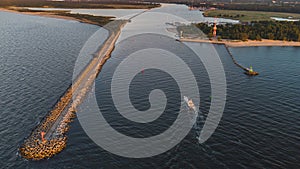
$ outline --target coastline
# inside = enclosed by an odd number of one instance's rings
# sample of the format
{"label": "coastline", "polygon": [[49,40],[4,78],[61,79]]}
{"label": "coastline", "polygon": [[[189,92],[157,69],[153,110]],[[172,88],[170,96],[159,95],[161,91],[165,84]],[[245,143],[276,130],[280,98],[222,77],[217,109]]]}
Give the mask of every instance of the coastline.
{"label": "coastline", "polygon": [[94,23],[86,22],[86,21],[71,17],[67,16],[55,15],[54,13],[48,12],[20,12],[16,10],[4,8],[0,8],[0,12],[9,12],[21,14],[27,15],[40,16],[59,19],[71,20],[85,23],[92,24]]}
{"label": "coastline", "polygon": [[90,21],[86,19],[79,19],[74,17],[68,16],[59,15],[55,13],[51,12],[22,12],[15,10],[11,9],[3,8],[0,7],[0,12],[8,12],[20,14],[36,16],[52,18],[59,19],[69,20],[76,21],[83,23],[95,25],[100,26],[100,25],[95,22]]}
{"label": "coastline", "polygon": [[[227,40],[223,39],[222,41],[203,39],[197,39],[183,38],[178,41],[187,42],[210,43],[213,44],[221,44],[225,45],[229,47],[255,47],[264,46],[268,47],[277,46],[282,47],[287,46],[296,47],[300,47],[300,42],[291,41],[287,41],[273,40],[264,39],[260,41],[250,40],[243,42],[245,41],[241,41]],[[13,9],[1,8],[0,7],[0,11],[6,12],[10,12],[15,13],[27,15],[38,16],[52,18],[60,19],[77,21],[83,23],[95,25],[100,26],[98,23],[82,18],[81,19],[70,16],[66,16],[60,15],[56,13],[50,12],[21,12]]]}
{"label": "coastline", "polygon": [[242,41],[223,40],[221,41],[214,41],[206,39],[191,39],[183,38],[178,41],[187,42],[191,42],[206,43],[217,44],[221,44],[225,45],[229,47],[257,47],[261,46],[270,47],[275,46],[282,47],[286,46],[295,47],[300,47],[300,42],[294,42],[275,40],[270,40],[264,39],[260,41],[249,40],[244,42]]}
{"label": "coastline", "polygon": [[260,41],[249,40],[245,42],[241,42],[225,41],[225,43],[224,44],[229,47],[256,47],[263,46],[270,47],[274,46],[283,47],[289,47],[287,46],[294,47],[300,47],[300,42],[290,41],[271,40],[270,40],[264,39]]}

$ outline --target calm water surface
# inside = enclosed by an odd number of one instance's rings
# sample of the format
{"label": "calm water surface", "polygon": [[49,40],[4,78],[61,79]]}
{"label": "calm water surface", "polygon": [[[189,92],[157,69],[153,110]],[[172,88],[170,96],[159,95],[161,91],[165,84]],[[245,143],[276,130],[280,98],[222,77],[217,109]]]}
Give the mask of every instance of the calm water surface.
{"label": "calm water surface", "polygon": [[[23,168],[31,164],[21,159],[17,158],[16,154],[18,145],[20,144],[25,136],[28,136],[33,128],[45,114],[49,111],[59,98],[65,91],[71,83],[74,64],[82,46],[85,42],[99,27],[96,26],[70,21],[40,17],[0,12],[0,74],[1,78],[0,87],[0,124],[1,128],[0,135],[0,150],[2,155],[0,157],[0,166],[6,168]],[[86,58],[90,57],[87,52]]]}
{"label": "calm water surface", "polygon": [[[121,18],[125,19],[135,15],[146,10],[142,9],[76,9],[56,8],[30,8],[28,9],[35,10],[66,10],[76,14],[76,13],[93,15],[98,16],[113,16],[117,18]],[[179,16],[191,22],[207,22],[205,21],[214,22],[216,18],[210,17],[204,17],[202,12],[198,10],[189,11],[187,6],[185,5],[169,4],[162,4],[162,8],[155,8],[151,10],[158,12],[162,12],[161,9],[163,9],[163,12],[174,15]],[[218,18],[218,22],[238,23],[240,21],[230,19]]]}
{"label": "calm water surface", "polygon": [[[166,168],[299,168],[300,152],[299,154],[300,128],[300,107],[300,80],[299,76],[300,66],[300,48],[290,47],[263,47],[231,48],[232,53],[240,63],[246,66],[252,65],[261,74],[256,77],[245,76],[241,70],[233,64],[228,54],[223,46],[214,46],[219,54],[225,70],[228,86],[226,107],[221,121],[216,131],[210,139],[203,144],[199,144],[197,138],[200,128],[193,128],[183,141],[168,152],[154,157],[141,159],[132,159],[116,156],[104,150],[93,143],[85,133],[76,119],[71,125],[71,129],[68,135],[68,144],[65,150],[53,158],[36,162],[27,161],[17,156],[17,148],[23,139],[38,122],[50,109],[71,82],[73,66],[80,49],[88,38],[96,31],[98,27],[70,21],[6,13],[0,13],[0,35],[0,72],[1,79],[0,86],[0,139],[0,149],[2,153],[0,157],[0,167],[5,168]],[[159,84],[159,88],[169,93],[167,110],[170,116],[164,116],[162,120],[151,126],[137,126],[125,120],[117,114],[110,101],[109,82],[111,78],[109,75],[123,56],[121,55],[127,48],[116,48],[111,58],[104,66],[96,82],[96,94],[101,109],[105,110],[105,117],[117,131],[138,137],[143,137],[156,134],[166,129],[176,116],[175,112],[178,106],[178,98],[177,88],[172,79],[163,72],[152,70],[145,70],[144,75],[139,74],[133,82],[131,92],[134,102],[139,109],[148,109],[147,101],[148,95],[146,91],[152,88],[152,83]],[[199,62],[187,59],[192,70],[199,73],[195,74],[200,87],[201,99],[201,110],[205,119],[210,105],[210,85],[204,66]],[[197,44],[200,49],[207,49],[205,44]],[[199,120],[197,126],[201,128],[203,123]],[[162,43],[157,45],[163,46],[166,44]],[[133,128],[138,128],[138,130],[129,130]]]}

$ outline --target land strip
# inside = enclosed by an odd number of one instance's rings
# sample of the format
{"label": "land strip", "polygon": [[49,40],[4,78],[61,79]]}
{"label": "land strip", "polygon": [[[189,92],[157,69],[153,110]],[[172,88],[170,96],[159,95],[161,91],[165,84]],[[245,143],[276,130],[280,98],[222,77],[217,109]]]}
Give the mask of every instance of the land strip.
{"label": "land strip", "polygon": [[217,44],[221,44],[225,45],[229,47],[239,47],[264,46],[289,46],[300,47],[300,42],[281,41],[277,40],[271,40],[263,39],[260,41],[249,40],[247,41],[241,41],[225,40],[219,41],[215,40],[203,39],[191,39],[183,38],[179,40],[183,42],[193,42],[206,43]]}

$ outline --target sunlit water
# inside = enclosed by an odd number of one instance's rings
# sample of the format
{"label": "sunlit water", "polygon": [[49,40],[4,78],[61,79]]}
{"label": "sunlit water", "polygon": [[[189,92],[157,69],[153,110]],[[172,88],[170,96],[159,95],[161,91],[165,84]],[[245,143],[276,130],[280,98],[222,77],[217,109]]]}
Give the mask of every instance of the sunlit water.
{"label": "sunlit water", "polygon": [[[30,8],[28,9],[35,10],[43,10],[47,11],[58,10],[65,10],[75,14],[77,13],[82,14],[87,14],[97,16],[113,16],[117,18],[120,18],[127,19],[134,15],[142,12],[146,10],[144,9],[78,9],[56,8]],[[157,10],[161,11],[162,8],[166,13],[182,17],[190,22],[204,22],[208,21],[213,22],[217,19],[210,17],[205,17],[203,16],[203,12],[198,10],[190,11],[189,11],[187,6],[186,5],[166,4],[162,4],[161,8],[155,8],[151,10],[157,11]],[[238,21],[237,20],[218,18],[217,21],[220,22],[238,23]]]}
{"label": "sunlit water", "polygon": [[[53,11],[57,10],[59,11],[63,10],[66,11],[70,11],[70,13],[75,14],[79,13],[80,14],[85,14],[97,16],[105,16],[112,17],[121,18],[125,16],[132,16],[138,13],[145,11],[145,9],[77,9],[59,8],[30,8],[28,9],[35,10]],[[125,17],[128,18],[130,17]]]}
{"label": "sunlit water", "polygon": [[[99,27],[77,22],[57,19],[51,19],[42,17],[30,16],[1,12],[0,15],[0,32],[1,36],[0,43],[0,74],[1,78],[0,87],[0,113],[1,137],[0,146],[1,154],[0,159],[1,167],[8,168],[14,168],[18,167],[23,168],[27,165],[25,161],[17,158],[16,154],[18,145],[22,142],[24,137],[28,136],[33,128],[45,114],[49,111],[71,83],[74,64],[82,46],[85,42]],[[93,57],[86,52],[86,54],[86,59]]]}
{"label": "sunlit water", "polygon": [[[254,77],[249,77],[243,74],[242,70],[234,65],[231,59],[223,46],[214,46],[219,54],[225,70],[228,86],[226,107],[218,128],[209,140],[203,144],[199,144],[197,138],[204,121],[198,120],[198,126],[192,129],[183,141],[168,152],[151,158],[137,159],[124,158],[110,153],[93,143],[85,133],[77,119],[71,125],[71,129],[68,135],[68,144],[65,150],[51,159],[35,162],[27,161],[16,155],[18,146],[43,116],[48,112],[63,93],[71,82],[74,63],[85,41],[99,28],[97,27],[76,22],[6,13],[1,12],[0,67],[1,75],[0,90],[0,105],[1,135],[0,149],[2,153],[0,157],[0,165],[4,168],[248,168],[299,168],[300,131],[300,97],[299,77],[300,63],[300,48],[290,47],[263,47],[231,48],[232,53],[241,64],[247,66],[252,65],[261,75]],[[133,123],[121,117],[112,105],[110,98],[110,75],[122,57],[127,48],[116,48],[111,58],[104,66],[96,82],[96,93],[99,106],[104,112],[105,117],[116,130],[125,134],[137,137],[145,137],[157,134],[165,130],[175,120],[180,102],[177,87],[171,77],[161,71],[147,70],[137,75],[131,86],[131,93],[134,105],[141,110],[149,108],[148,91],[154,86],[164,90],[168,95],[168,103],[165,116],[154,123],[145,126]],[[208,77],[203,64],[186,56],[189,66],[193,71],[200,87],[201,101],[200,109],[205,120],[210,106],[210,86]],[[130,31],[135,31],[128,26],[123,29],[121,40],[130,35]],[[208,46],[204,44],[197,44],[198,48],[206,50]],[[163,47],[167,44],[162,42],[155,45]]]}

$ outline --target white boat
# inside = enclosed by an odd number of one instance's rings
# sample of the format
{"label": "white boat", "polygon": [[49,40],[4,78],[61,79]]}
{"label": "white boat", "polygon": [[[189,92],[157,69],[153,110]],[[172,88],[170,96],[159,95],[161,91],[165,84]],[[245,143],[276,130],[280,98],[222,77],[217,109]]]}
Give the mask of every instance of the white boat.
{"label": "white boat", "polygon": [[191,98],[190,100],[187,96],[184,96],[184,100],[188,106],[191,110],[197,111],[196,107],[193,102]]}

